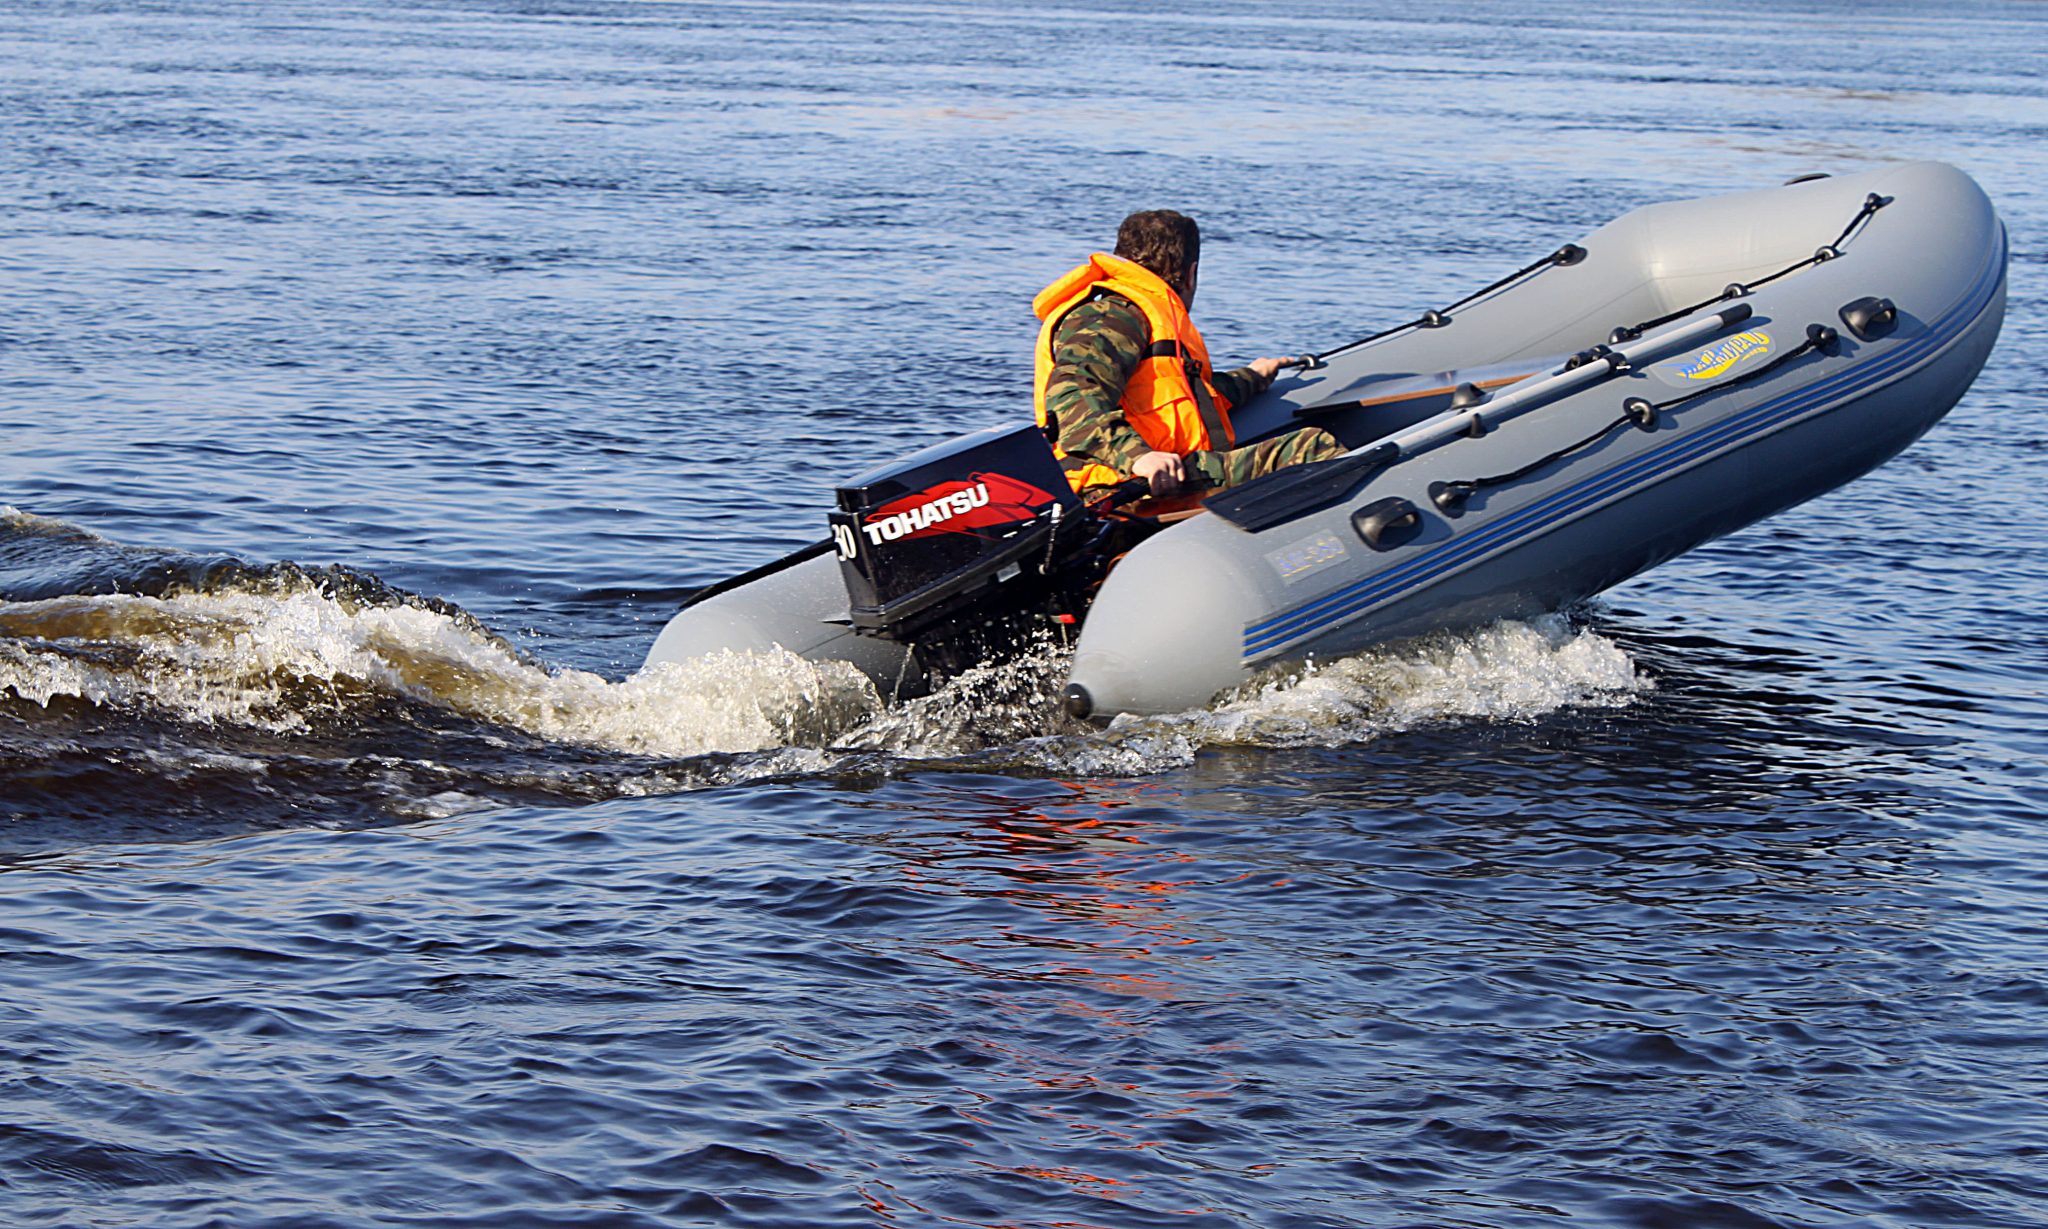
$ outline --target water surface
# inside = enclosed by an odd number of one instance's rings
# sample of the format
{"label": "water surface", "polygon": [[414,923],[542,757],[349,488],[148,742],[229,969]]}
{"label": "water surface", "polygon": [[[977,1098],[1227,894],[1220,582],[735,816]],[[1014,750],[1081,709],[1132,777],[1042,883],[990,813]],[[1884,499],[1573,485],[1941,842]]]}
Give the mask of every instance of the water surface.
{"label": "water surface", "polygon": [[[0,1219],[11,1225],[1420,1226],[2034,1226],[2047,1222],[2048,921],[2040,820],[2048,805],[2044,531],[2044,14],[2031,4],[1634,6],[1144,5],[1117,12],[983,4],[22,2],[0,16],[0,668]],[[1056,650],[893,710],[845,673],[772,658],[636,673],[657,629],[689,591],[816,539],[834,482],[916,445],[1027,413],[1032,294],[1142,206],[1187,208],[1207,237],[1200,320],[1221,358],[1329,347],[1450,301],[1638,204],[1916,158],[1954,161],[1985,185],[2012,231],[2010,317],[1986,373],[1930,436],[1870,478],[1656,570],[1568,617],[1394,648],[1265,682],[1207,710],[1090,730],[1052,715]]]}

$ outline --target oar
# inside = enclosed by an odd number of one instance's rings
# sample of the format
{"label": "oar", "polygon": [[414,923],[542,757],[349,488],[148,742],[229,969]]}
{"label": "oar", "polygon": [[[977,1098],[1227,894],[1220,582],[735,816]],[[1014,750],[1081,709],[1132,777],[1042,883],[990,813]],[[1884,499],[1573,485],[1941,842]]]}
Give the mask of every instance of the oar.
{"label": "oar", "polygon": [[1391,439],[1378,441],[1340,458],[1293,466],[1210,497],[1203,506],[1248,532],[1258,532],[1348,499],[1367,479],[1393,464],[1458,439],[1478,435],[1501,421],[1625,372],[1655,356],[1703,340],[1749,318],[1754,311],[1748,303],[1735,303],[1718,311],[1617,348],[1602,348],[1568,361],[1561,369],[1531,376],[1480,403],[1446,411]]}
{"label": "oar", "polygon": [[1556,399],[1631,370],[1654,356],[1699,342],[1750,318],[1754,310],[1748,302],[1739,302],[1702,317],[1627,344],[1594,352],[1589,361],[1568,364],[1561,371],[1533,376],[1474,406],[1443,413],[1392,439],[1402,458],[1418,455],[1458,438],[1483,434],[1494,425]]}

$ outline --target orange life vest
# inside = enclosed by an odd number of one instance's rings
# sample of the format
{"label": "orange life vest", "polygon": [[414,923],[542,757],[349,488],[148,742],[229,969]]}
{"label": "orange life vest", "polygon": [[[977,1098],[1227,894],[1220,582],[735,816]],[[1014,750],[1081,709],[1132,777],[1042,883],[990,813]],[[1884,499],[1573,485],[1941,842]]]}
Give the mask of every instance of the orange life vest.
{"label": "orange life vest", "polygon": [[[1178,454],[1235,447],[1235,434],[1229,419],[1230,404],[1211,384],[1212,369],[1204,341],[1190,319],[1178,293],[1161,278],[1139,264],[1100,252],[1038,293],[1032,308],[1042,322],[1035,363],[1035,415],[1041,429],[1047,425],[1045,390],[1053,366],[1053,335],[1068,312],[1098,291],[1113,291],[1134,303],[1146,317],[1151,345],[1123,390],[1120,405],[1127,420],[1153,450]],[[1129,476],[1097,463],[1068,463],[1068,478],[1074,489],[1118,483]],[[1054,453],[1065,461],[1065,454],[1055,440]]]}

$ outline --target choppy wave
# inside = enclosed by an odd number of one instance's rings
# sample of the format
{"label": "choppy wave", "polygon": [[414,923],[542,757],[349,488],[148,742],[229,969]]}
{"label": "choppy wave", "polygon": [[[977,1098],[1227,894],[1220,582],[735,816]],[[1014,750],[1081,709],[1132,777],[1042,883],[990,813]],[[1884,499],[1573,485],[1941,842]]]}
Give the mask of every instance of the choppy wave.
{"label": "choppy wave", "polygon": [[119,594],[0,603],[0,689],[45,707],[65,698],[104,707],[151,710],[189,723],[240,725],[285,735],[365,717],[386,699],[410,700],[557,741],[647,755],[678,757],[823,742],[878,706],[871,685],[849,665],[807,662],[790,654],[716,657],[662,666],[619,683],[578,670],[552,670],[524,658],[500,640],[443,611],[410,604],[362,606],[309,585],[283,594],[237,589],[156,597]]}
{"label": "choppy wave", "polygon": [[[954,759],[1093,775],[1144,774],[1186,763],[1203,746],[1335,746],[1443,720],[1527,720],[1573,705],[1625,703],[1650,685],[1627,654],[1609,640],[1557,617],[1432,638],[1268,674],[1206,709],[1161,717],[1121,718],[1104,730],[1075,724],[1057,712],[1068,651],[1049,642],[1015,660],[971,670],[932,695],[890,708],[849,664],[808,661],[789,653],[725,654],[654,667],[620,681],[533,661],[454,605],[400,592],[360,574],[218,564],[160,593],[114,592],[0,602],[0,690],[46,709],[67,703],[289,737],[346,730],[374,735],[392,703],[415,705],[556,744],[669,760],[776,752],[716,778],[770,771],[824,771],[886,759],[927,763]],[[10,510],[9,528],[83,542],[97,539]],[[684,786],[698,778],[662,771],[634,787]]]}
{"label": "choppy wave", "polygon": [[1330,662],[1293,667],[1243,688],[1206,716],[1213,741],[1271,746],[1321,745],[1358,741],[1432,722],[1458,719],[1529,720],[1578,704],[1624,705],[1653,684],[1623,649],[1598,633],[1574,627],[1565,616],[1551,615],[1529,622],[1506,622],[1468,633],[1446,633]]}
{"label": "choppy wave", "polygon": [[[1188,763],[1204,748],[1242,747],[1291,748],[1359,743],[1435,723],[1463,721],[1528,721],[1575,706],[1621,707],[1655,686],[1619,645],[1556,614],[1529,622],[1505,622],[1468,632],[1438,634],[1326,662],[1301,663],[1267,673],[1203,709],[1161,716],[1121,716],[1102,729],[1024,737],[980,756],[1008,767],[1030,767],[1077,775],[1108,776],[1154,774]],[[971,702],[991,687],[981,678],[967,697],[945,691],[888,715],[870,728],[889,730],[900,751],[918,754],[957,746],[951,734],[970,713],[985,721],[992,708]],[[1043,654],[1008,668],[1038,687],[1034,705],[996,706],[995,713],[1050,712],[1065,674],[1063,656]]]}

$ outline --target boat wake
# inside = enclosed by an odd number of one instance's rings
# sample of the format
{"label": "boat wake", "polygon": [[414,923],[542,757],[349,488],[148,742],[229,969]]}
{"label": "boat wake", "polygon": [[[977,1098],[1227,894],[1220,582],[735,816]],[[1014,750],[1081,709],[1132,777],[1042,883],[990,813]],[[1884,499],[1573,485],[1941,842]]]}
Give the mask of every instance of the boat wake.
{"label": "boat wake", "polygon": [[[0,600],[0,718],[7,719],[9,760],[134,761],[145,744],[151,765],[130,784],[149,788],[168,762],[251,775],[288,794],[287,760],[330,796],[352,780],[380,783],[361,809],[380,814],[431,814],[521,798],[659,793],[771,776],[871,773],[956,766],[1090,776],[1148,774],[1188,763],[1204,747],[1303,747],[1359,742],[1438,721],[1531,719],[1572,706],[1625,704],[1651,684],[1613,642],[1558,618],[1442,636],[1263,677],[1207,709],[1089,727],[1062,717],[1055,699],[1066,678],[1068,650],[1050,641],[1012,661],[973,669],[930,696],[889,706],[851,665],[781,653],[727,654],[655,666],[621,681],[535,661],[456,606],[395,589],[361,573],[134,553],[66,524],[0,511],[0,542],[16,560],[39,549],[101,552],[90,591]],[[21,593],[18,570],[4,597]]]}
{"label": "boat wake", "polygon": [[1068,653],[1047,644],[1015,661],[978,668],[934,694],[878,713],[840,743],[924,761],[950,759],[978,767],[1098,776],[1142,775],[1184,766],[1202,749],[1328,747],[1362,742],[1433,724],[1463,721],[1528,721],[1574,706],[1624,706],[1654,685],[1619,646],[1595,632],[1575,627],[1562,615],[1526,622],[1504,622],[1468,633],[1436,635],[1325,663],[1298,664],[1256,679],[1207,708],[1160,716],[1120,716],[1104,728],[1086,726],[1058,716],[1058,695],[1067,678]]}

